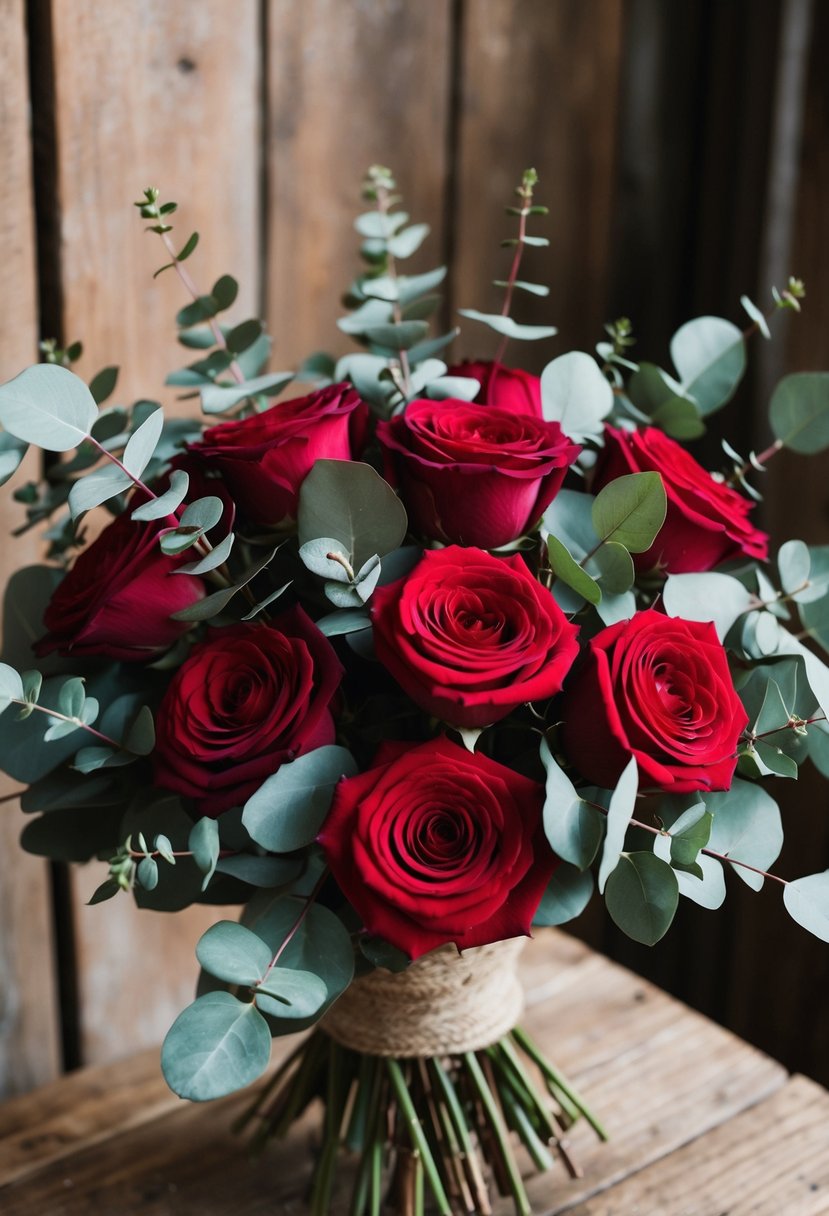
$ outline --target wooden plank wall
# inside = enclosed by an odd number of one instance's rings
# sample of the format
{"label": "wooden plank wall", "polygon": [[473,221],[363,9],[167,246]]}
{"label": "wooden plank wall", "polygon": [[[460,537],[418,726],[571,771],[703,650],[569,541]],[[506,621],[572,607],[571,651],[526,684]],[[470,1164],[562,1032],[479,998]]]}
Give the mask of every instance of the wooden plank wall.
{"label": "wooden plank wall", "polygon": [[[22,856],[17,845],[21,819],[17,803],[4,801],[14,788],[4,777],[0,784],[0,926],[0,1094],[24,1090],[51,1079],[57,1072],[59,1031],[55,995],[55,962],[52,952],[52,914],[49,866],[38,859]],[[28,99],[27,50],[23,0],[0,0],[0,266],[2,270],[0,301],[0,381],[16,374],[36,358],[38,327]],[[16,567],[36,559],[34,542],[12,546],[6,537],[18,515],[5,495],[0,510],[0,578],[4,582]]]}
{"label": "wooden plank wall", "polygon": [[[83,375],[115,360],[123,367],[117,397],[153,396],[172,403],[161,382],[178,357],[170,321],[182,298],[174,276],[150,280],[162,252],[143,231],[130,202],[149,183],[180,202],[180,233],[199,228],[202,244],[190,264],[200,284],[231,270],[242,284],[238,316],[264,308],[277,341],[274,365],[289,367],[315,348],[348,349],[334,325],[340,292],[357,268],[354,216],[363,172],[373,160],[393,166],[412,217],[429,220],[434,232],[423,263],[451,262],[448,308],[494,304],[489,280],[503,273],[504,205],[525,166],[539,171],[538,199],[550,205],[551,250],[535,252],[531,272],[553,286],[547,301],[524,297],[522,320],[557,323],[562,337],[521,353],[535,367],[566,347],[591,348],[608,316],[633,314],[644,352],[660,359],[670,331],[697,308],[737,317],[739,292],[752,290],[770,220],[764,207],[779,69],[778,36],[810,0],[763,0],[758,21],[756,0],[695,0],[668,6],[658,0],[253,0],[105,5],[89,0],[0,0],[0,261],[16,290],[0,292],[1,371],[11,374],[31,357],[36,340],[35,256],[38,252],[44,332],[84,341]],[[75,870],[56,909],[64,958],[77,981],[63,992],[66,1063],[105,1061],[158,1039],[193,988],[195,938],[216,910],[172,917],[134,912],[126,899],[88,910],[83,903],[100,875]],[[769,1047],[814,1073],[829,1067],[816,1027],[796,1043],[813,991],[783,995],[760,960],[751,923],[759,904],[742,900],[735,924],[689,911],[676,937],[651,954],[621,944],[597,906],[578,930]],[[57,1069],[51,893],[47,869],[16,854],[14,811],[3,804],[0,842],[0,1094],[41,1081]],[[828,14],[820,8],[808,81],[806,138],[797,162],[798,272],[829,284],[821,225],[829,173],[826,78],[821,61]],[[801,973],[825,981],[826,966],[770,899],[762,903],[765,935],[782,943],[788,987],[797,990]],[[828,365],[826,296],[810,303],[785,355],[796,365]],[[37,251],[32,230],[24,14],[33,22],[35,116],[48,137],[39,152],[35,180],[41,225]],[[769,513],[781,535],[795,527],[784,490],[789,468],[781,465]],[[751,389],[729,418],[740,442],[756,428]],[[819,527],[829,527],[822,479],[818,473],[807,506]],[[488,355],[492,339],[468,325],[459,353]],[[22,557],[3,545],[6,572]],[[137,960],[152,958],[152,986]],[[815,838],[804,825],[800,853]]]}

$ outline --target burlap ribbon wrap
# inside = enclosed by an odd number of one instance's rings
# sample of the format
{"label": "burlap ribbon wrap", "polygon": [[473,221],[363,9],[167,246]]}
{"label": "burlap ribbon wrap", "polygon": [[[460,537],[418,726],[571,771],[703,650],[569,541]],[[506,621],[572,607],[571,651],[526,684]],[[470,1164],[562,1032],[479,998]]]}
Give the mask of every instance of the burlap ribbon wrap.
{"label": "burlap ribbon wrap", "polygon": [[524,991],[517,975],[517,960],[526,939],[516,938],[459,952],[450,944],[417,959],[405,972],[392,973],[381,968],[355,981],[330,1010],[322,1024],[327,1033],[343,1046],[366,1054],[395,1057],[427,1057],[478,1050],[492,1044],[515,1026],[524,1008]]}

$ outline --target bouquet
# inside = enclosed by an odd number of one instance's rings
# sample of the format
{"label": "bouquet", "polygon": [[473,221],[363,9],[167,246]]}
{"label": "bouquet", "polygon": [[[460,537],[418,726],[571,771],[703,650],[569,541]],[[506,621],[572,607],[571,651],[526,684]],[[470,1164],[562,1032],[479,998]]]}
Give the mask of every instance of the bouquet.
{"label": "bouquet", "polygon": [[180,249],[171,236],[174,204],[148,189],[137,205],[191,298],[176,318],[191,363],[167,377],[207,415],[167,421],[157,402],[105,406],[117,383],[111,368],[86,383],[70,370],[80,348],[44,344],[45,361],[0,388],[0,471],[11,479],[30,444],[52,453],[41,479],[15,488],[29,527],[45,525],[47,563],[18,571],[7,586],[0,686],[0,766],[23,785],[24,848],[46,856],[107,862],[94,903],[127,891],[142,906],[174,912],[194,902],[241,905],[241,921],[220,920],[198,941],[199,994],[168,1031],[161,1064],[172,1090],[196,1101],[227,1095],[267,1073],[272,1037],[313,1028],[264,1084],[243,1119],[257,1145],[282,1132],[318,1096],[326,1109],[310,1209],[329,1212],[338,1149],[356,1154],[352,1212],[378,1211],[389,1184],[401,1211],[490,1212],[489,1181],[529,1212],[515,1145],[541,1170],[568,1158],[565,1130],[580,1114],[602,1125],[519,1026],[521,990],[513,975],[517,945],[537,929],[577,918],[597,887],[615,924],[637,941],[653,945],[669,928],[681,896],[713,909],[724,901],[726,871],[758,890],[771,878],[796,921],[829,941],[829,871],[788,880],[769,872],[782,846],[781,816],[771,791],[808,759],[829,777],[829,549],[789,539],[770,562],[768,538],[753,521],[757,481],[780,448],[811,454],[829,447],[829,372],[786,375],[771,396],[769,447],[743,458],[724,442],[723,468],[709,473],[685,447],[739,388],[751,343],[769,339],[775,315],[800,308],[804,286],[793,278],[764,311],[744,296],[747,329],[711,315],[685,323],[671,340],[671,371],[635,358],[630,321],[613,321],[594,352],[559,353],[538,378],[504,362],[508,343],[552,337],[554,327],[521,325],[512,314],[521,293],[547,290],[519,276],[527,249],[549,243],[536,233],[535,172],[519,183],[501,312],[460,311],[496,336],[495,358],[453,365],[447,352],[458,330],[431,332],[445,270],[402,273],[429,233],[403,212],[390,171],[374,165],[363,186],[368,208],[356,220],[365,267],[348,290],[340,327],[361,349],[337,360],[316,352],[294,373],[265,371],[271,343],[258,319],[226,323],[238,286],[225,275],[204,295],[184,267],[198,244],[195,232]]}

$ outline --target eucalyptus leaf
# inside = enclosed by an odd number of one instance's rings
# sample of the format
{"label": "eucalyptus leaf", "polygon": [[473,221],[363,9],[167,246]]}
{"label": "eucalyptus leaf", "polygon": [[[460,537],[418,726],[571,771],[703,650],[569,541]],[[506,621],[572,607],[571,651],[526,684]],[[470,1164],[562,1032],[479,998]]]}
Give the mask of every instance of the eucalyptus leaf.
{"label": "eucalyptus leaf", "polygon": [[163,411],[159,408],[149,415],[134,432],[128,441],[123,454],[122,462],[129,473],[136,479],[140,478],[153,455],[160,439],[164,423]]}
{"label": "eucalyptus leaf", "polygon": [[217,544],[203,557],[195,561],[182,564],[173,572],[179,574],[202,575],[220,567],[227,561],[235,541],[235,534],[231,532],[222,541]]}
{"label": "eucalyptus leaf", "polygon": [[72,372],[55,364],[39,364],[28,368],[6,384],[0,385],[0,425],[9,433],[24,442],[34,444],[48,451],[62,452],[72,450],[87,438],[98,415],[98,408],[87,385]]}
{"label": "eucalyptus leaf", "polygon": [[356,775],[357,765],[349,751],[336,745],[328,745],[314,750],[282,766],[253,794],[244,807],[242,823],[255,842],[272,853],[288,853],[304,847],[315,839],[328,813],[337,783],[342,777]]}
{"label": "eucalyptus leaf", "polygon": [[601,542],[613,541],[622,545],[631,552],[640,553],[650,548],[664,522],[667,508],[667,498],[661,476],[656,471],[623,475],[605,485],[593,502],[592,513],[593,525]]}
{"label": "eucalyptus leaf", "polygon": [[677,912],[679,890],[677,877],[670,865],[650,852],[624,853],[608,879],[605,895],[608,912],[618,927],[634,940],[646,945],[653,945],[663,937]]}
{"label": "eucalyptus leaf", "polygon": [[562,542],[550,533],[547,538],[547,546],[551,569],[557,578],[590,603],[595,605],[601,601],[602,595],[601,589],[593,577],[584,570],[572,556]]}
{"label": "eucalyptus leaf", "polygon": [[117,466],[108,463],[74,482],[69,494],[68,503],[73,520],[77,520],[82,514],[131,489],[134,483],[129,475]]}
{"label": "eucalyptus leaf", "polygon": [[358,568],[376,553],[382,556],[399,547],[406,533],[408,522],[404,507],[390,486],[369,465],[359,462],[319,459],[302,483],[299,499],[298,528],[300,545],[321,537],[333,537],[339,540]]}
{"label": "eucalyptus leaf", "polygon": [[270,972],[265,983],[257,988],[255,998],[257,1007],[267,1014],[280,1018],[306,1019],[315,1016],[326,1003],[328,995],[327,987],[323,980],[311,971],[293,969],[277,965]]}
{"label": "eucalyptus leaf", "polygon": [[533,924],[537,926],[557,926],[568,922],[581,915],[591,898],[594,888],[593,874],[589,869],[582,871],[563,862],[555,871],[544,893],[533,918]]}
{"label": "eucalyptus leaf", "polygon": [[682,382],[683,393],[691,396],[698,404],[702,414],[706,415],[717,409],[731,398],[745,371],[746,365],[745,341],[740,330],[732,323],[719,317],[703,316],[687,322],[673,336],[670,347],[672,359]]}
{"label": "eucalyptus leaf", "polygon": [[273,957],[269,946],[251,930],[234,921],[224,920],[213,925],[201,936],[196,947],[196,957],[201,966],[210,974],[228,983],[251,986],[258,983],[266,973]]}
{"label": "eucalyptus leaf", "polygon": [[602,839],[604,827],[602,814],[581,799],[572,783],[553,758],[546,740],[542,740],[540,754],[547,774],[543,820],[545,833],[552,849],[563,860],[583,870],[589,866],[595,857]]}
{"label": "eucalyptus leaf", "polygon": [[213,385],[203,388],[200,393],[203,412],[210,415],[224,413],[250,397],[260,394],[274,396],[281,392],[294,378],[294,372],[280,371],[252,378],[242,384],[229,386]]}
{"label": "eucalyptus leaf", "polygon": [[[810,372],[788,374],[779,382],[772,395],[769,408],[769,421],[775,437],[782,445],[802,454],[813,454],[824,450],[829,444],[829,372],[810,373]],[[1,408],[0,421],[4,421]]]}
{"label": "eucalyptus leaf", "polygon": [[618,863],[623,850],[628,826],[633,814],[638,787],[638,767],[635,757],[631,756],[611,796],[607,812],[606,831],[598,877],[598,885],[600,893],[604,893],[608,879]]}
{"label": "eucalyptus leaf", "polygon": [[179,1015],[165,1038],[161,1055],[161,1067],[168,1085],[179,1096],[194,1101],[204,1101],[224,1096],[253,1082],[264,1072],[270,1059],[271,1035],[266,1021],[253,1003],[244,1003],[223,990],[202,995]]}
{"label": "eucalyptus leaf", "polygon": [[622,545],[612,540],[601,545],[587,563],[587,568],[595,571],[595,575],[601,584],[602,592],[611,595],[622,595],[632,587],[635,577],[635,570],[629,551]]}
{"label": "eucalyptus leaf", "polygon": [[593,357],[581,351],[572,351],[558,357],[544,367],[541,377],[542,410],[545,420],[558,422],[566,435],[575,440],[579,440],[601,434],[603,421],[613,409],[613,390]]}
{"label": "eucalyptus leaf", "polygon": [[559,331],[553,326],[523,325],[516,322],[510,317],[499,314],[487,314],[474,309],[459,309],[459,313],[466,318],[480,322],[496,332],[508,338],[523,340],[538,340],[554,336]]}
{"label": "eucalyptus leaf", "polygon": [[161,519],[174,515],[186,496],[189,488],[189,474],[183,470],[173,470],[170,474],[170,484],[169,489],[157,497],[135,508],[131,513],[131,519],[138,521],[145,521]]}
{"label": "eucalyptus leaf", "polygon": [[[713,813],[714,818],[708,847],[714,852],[736,859],[762,870],[768,870],[777,858],[783,843],[783,831],[779,808],[774,800],[763,787],[756,783],[735,778],[729,791],[706,794],[706,809]],[[734,870],[742,880],[754,890],[762,889],[763,876],[736,864]]]}
{"label": "eucalyptus leaf", "polygon": [[829,942],[829,870],[795,879],[785,885],[783,894],[784,904],[788,912],[797,923],[825,942]]}
{"label": "eucalyptus leaf", "polygon": [[693,621],[713,621],[719,638],[723,641],[736,620],[749,610],[754,600],[752,593],[733,576],[714,572],[669,575],[663,589],[663,604],[667,615]]}
{"label": "eucalyptus leaf", "polygon": [[218,826],[216,820],[208,817],[203,817],[194,824],[189,834],[188,843],[188,850],[192,853],[194,861],[203,875],[202,890],[205,890],[215,870],[220,852],[220,846]]}

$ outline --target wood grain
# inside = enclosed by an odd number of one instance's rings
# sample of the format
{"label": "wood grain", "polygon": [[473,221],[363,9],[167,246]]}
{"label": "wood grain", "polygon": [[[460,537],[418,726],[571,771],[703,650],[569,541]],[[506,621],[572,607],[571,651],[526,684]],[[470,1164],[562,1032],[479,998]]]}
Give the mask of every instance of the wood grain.
{"label": "wood grain", "polygon": [[[44,861],[21,855],[17,841],[22,823],[16,802],[0,803],[0,1097],[48,1080],[57,1070],[57,1027],[54,985],[48,869]],[[23,0],[0,0],[0,166],[0,257],[4,286],[0,294],[0,381],[8,380],[36,358],[38,336],[25,27]],[[20,512],[7,493],[0,510],[0,527],[4,538],[0,547],[0,580],[4,582],[17,566],[34,559],[34,542],[10,542],[4,537],[20,520]],[[4,778],[0,784],[0,798],[12,792],[15,784]],[[30,473],[33,468],[33,458],[27,460]]]}
{"label": "wood grain", "polygon": [[336,318],[344,314],[338,299],[359,270],[358,238],[351,224],[361,209],[360,184],[369,165],[379,163],[392,167],[411,219],[430,222],[433,236],[407,267],[437,266],[443,258],[443,199],[448,171],[449,90],[452,30],[450,0],[413,4],[402,0],[268,0],[268,99],[267,166],[269,184],[267,313],[272,332],[276,335],[279,366],[295,366],[307,353],[322,348],[341,353],[355,348],[335,327]]}
{"label": "wood grain", "polygon": [[[548,930],[526,949],[523,973],[529,998],[524,1024],[607,1120],[613,1140],[600,1147],[586,1128],[577,1128],[571,1145],[586,1173],[573,1183],[556,1173],[529,1183],[537,1211],[551,1216],[603,1192],[631,1174],[647,1168],[767,1098],[784,1084],[785,1072],[778,1065],[657,990],[560,933]],[[314,1113],[260,1161],[250,1164],[226,1127],[245,1099],[237,1097],[208,1107],[169,1103],[158,1093],[153,1059],[146,1054],[125,1077],[101,1094],[103,1071],[97,1070],[13,1103],[0,1118],[0,1204],[5,1216],[30,1216],[47,1210],[51,1216],[88,1216],[105,1211],[152,1216],[211,1216],[232,1210],[242,1216],[298,1216],[306,1210],[303,1195],[311,1171]],[[63,1085],[75,1084],[72,1100],[62,1095]],[[43,1128],[43,1137],[26,1138],[33,1126]],[[73,1108],[80,1113],[75,1130],[69,1116]],[[331,1211],[344,1212],[342,1195]],[[143,1101],[126,1102],[132,1091]]]}
{"label": "wood grain", "polygon": [[[623,5],[617,0],[559,0],[554,4],[538,4],[530,0],[465,0],[459,61],[462,69],[457,138],[457,191],[453,209],[453,305],[498,312],[503,296],[489,281],[506,277],[510,254],[497,246],[500,239],[514,235],[515,221],[503,215],[525,168],[534,165],[540,177],[536,199],[551,208],[548,218],[535,220],[531,231],[551,238],[551,249],[531,251],[526,257],[521,277],[551,285],[546,300],[520,293],[514,311],[517,321],[558,325],[561,335],[555,339],[513,345],[507,358],[538,371],[556,353],[578,347],[588,350],[603,336],[610,261],[609,255],[616,151],[616,104],[623,29]],[[467,321],[459,344],[465,355],[492,355],[497,339],[479,326]]]}
{"label": "wood grain", "polygon": [[[85,376],[114,361],[123,367],[116,398],[127,402],[138,396],[171,402],[173,394],[162,387],[165,373],[189,360],[174,339],[174,313],[187,299],[172,271],[153,282],[151,272],[166,260],[158,238],[146,234],[132,202],[151,183],[180,203],[174,238],[182,244],[192,228],[201,231],[201,245],[187,266],[206,291],[223,272],[232,272],[242,286],[232,317],[257,313],[260,293],[259,220],[259,159],[260,91],[259,6],[255,0],[241,0],[231,9],[219,0],[184,6],[149,0],[139,5],[102,5],[92,0],[63,0],[52,5],[55,57],[57,187],[61,243],[59,272],[63,288],[63,330],[67,338],[82,337],[86,353],[79,369]],[[218,911],[199,909],[172,917],[136,912],[127,899],[88,909],[84,902],[103,876],[100,866],[75,872],[81,1053],[86,1062],[115,1059],[157,1039],[192,996],[195,974],[193,944]]]}

